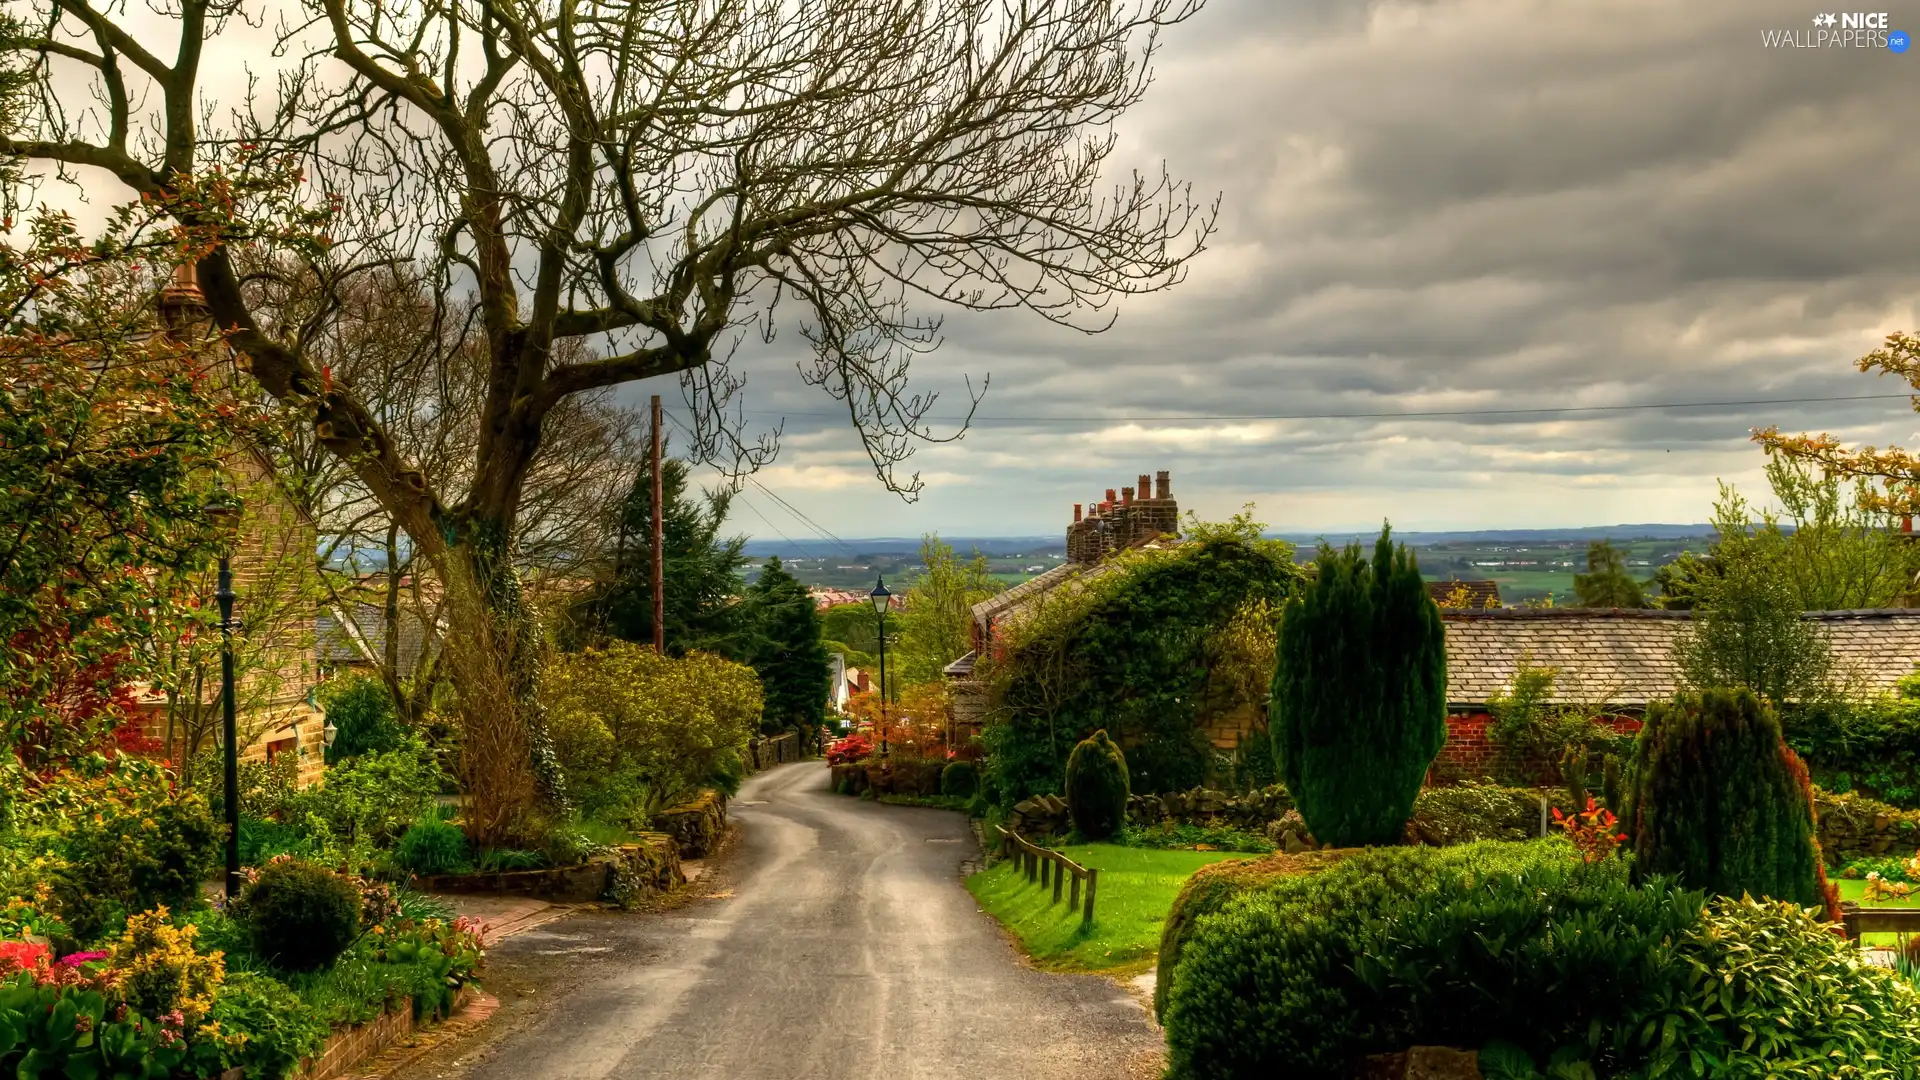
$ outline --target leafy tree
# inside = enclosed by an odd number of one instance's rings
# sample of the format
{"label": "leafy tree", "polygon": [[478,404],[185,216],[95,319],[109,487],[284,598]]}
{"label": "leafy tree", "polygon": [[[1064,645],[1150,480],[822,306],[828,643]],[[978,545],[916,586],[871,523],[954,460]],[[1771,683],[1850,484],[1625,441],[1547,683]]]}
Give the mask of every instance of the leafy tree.
{"label": "leafy tree", "polygon": [[773,557],[766,563],[748,594],[756,636],[752,665],[761,678],[765,700],[763,726],[770,731],[794,725],[810,730],[822,725],[831,679],[827,656],[820,634],[820,622],[811,594]]}
{"label": "leafy tree", "polygon": [[364,754],[390,752],[407,746],[412,738],[408,728],[400,721],[394,702],[382,680],[361,676],[348,676],[334,681],[321,689],[318,699],[331,725],[337,729],[334,743],[327,748],[326,757],[330,765]]}
{"label": "leafy tree", "polygon": [[171,233],[166,204],[155,204],[116,215],[103,238],[87,246],[66,215],[44,211],[27,223],[24,245],[0,244],[0,647],[0,741],[0,791],[15,792],[33,781],[6,772],[22,765],[40,774],[110,745],[109,736],[128,714],[115,688],[159,674],[149,641],[181,639],[206,622],[187,586],[192,574],[206,568],[223,537],[207,508],[228,494],[220,467],[233,448],[227,431],[244,427],[251,418],[215,391],[217,376],[199,345],[163,332],[155,316],[148,262],[210,242],[201,232]]}
{"label": "leafy tree", "polygon": [[1065,761],[1074,745],[1100,728],[1125,745],[1133,791],[1183,791],[1203,782],[1216,761],[1201,732],[1216,722],[1262,705],[1272,684],[1271,659],[1264,646],[1268,628],[1249,624],[1274,618],[1304,577],[1288,543],[1261,538],[1261,525],[1244,512],[1226,523],[1186,523],[1187,542],[1171,549],[1126,551],[1098,575],[1084,575],[1037,598],[1001,628],[979,671],[988,684],[991,708],[983,737],[989,752],[987,791],[999,801],[1061,791]]}
{"label": "leafy tree", "polygon": [[1782,571],[1781,538],[1777,530],[1749,525],[1743,499],[1724,486],[1717,513],[1719,532],[1713,556],[1716,573],[1698,578],[1692,587],[1693,619],[1674,644],[1675,658],[1687,685],[1694,689],[1747,687],[1774,702],[1805,701],[1828,693],[1833,662],[1821,627],[1803,618],[1802,598]]}
{"label": "leafy tree", "polygon": [[1588,573],[1574,575],[1576,606],[1588,608],[1642,608],[1647,606],[1640,583],[1629,573],[1623,554],[1614,548],[1608,540],[1601,539],[1590,542],[1587,556]]}
{"label": "leafy tree", "polygon": [[1661,608],[1671,610],[1690,610],[1698,604],[1703,582],[1719,574],[1719,567],[1715,555],[1683,551],[1675,560],[1655,569],[1653,584],[1660,591],[1654,603]]}
{"label": "leafy tree", "polygon": [[[1819,471],[1823,476],[1852,479],[1862,482],[1856,490],[1857,506],[1869,514],[1893,516],[1920,514],[1920,456],[1899,446],[1847,448],[1832,434],[1786,436],[1775,426],[1754,433],[1753,438],[1770,452]],[[1899,376],[1920,392],[1920,337],[1898,331],[1887,336],[1882,346],[1860,358],[1855,365],[1860,371]],[[1915,405],[1920,408],[1920,395],[1915,395]]]}
{"label": "leafy tree", "polygon": [[[847,650],[865,658],[870,665],[877,653],[879,645],[878,617],[870,602],[864,601],[837,605],[819,611],[823,638],[845,646]],[[899,612],[889,615],[890,620],[898,617]],[[898,626],[889,626],[896,631]]]}
{"label": "leafy tree", "polygon": [[558,656],[542,673],[559,755],[586,809],[604,818],[645,827],[652,814],[738,770],[738,757],[762,719],[764,705],[759,683],[750,668],[707,653],[693,652],[679,658],[658,656],[651,648],[616,640],[606,648]]}
{"label": "leafy tree", "polygon": [[1370,564],[1355,543],[1341,552],[1322,546],[1315,575],[1302,595],[1288,602],[1281,621],[1271,729],[1282,777],[1316,838],[1342,846],[1398,843],[1426,772],[1446,739],[1446,662],[1443,624],[1410,551],[1392,544],[1389,529],[1382,529]]}
{"label": "leafy tree", "polygon": [[[688,493],[688,463],[667,457],[662,466],[664,599],[665,643],[672,656],[700,650],[740,659],[748,649],[739,598],[744,588],[741,570],[749,561],[743,554],[745,536],[722,536],[732,496],[724,487],[705,491],[697,501]],[[652,643],[652,463],[644,462],[621,506],[611,554],[614,579],[608,590],[590,604],[612,636],[647,645]]]}
{"label": "leafy tree", "polygon": [[927,568],[910,582],[904,600],[904,609],[896,616],[899,626],[897,650],[889,649],[889,663],[903,686],[941,680],[944,666],[966,654],[971,648],[972,606],[999,592],[1002,586],[991,577],[986,557],[976,551],[972,559],[963,561],[936,535],[924,536],[920,559]]}
{"label": "leafy tree", "polygon": [[[0,153],[110,177],[195,228],[225,213],[232,201],[181,197],[230,159],[296,154],[314,171],[305,190],[328,193],[340,211],[326,249],[300,252],[329,283],[393,262],[418,261],[436,288],[436,315],[470,292],[488,374],[471,469],[451,484],[433,481],[415,462],[424,453],[309,352],[314,325],[270,322],[227,242],[200,254],[196,270],[214,314],[265,394],[310,421],[319,443],[346,464],[445,584],[486,609],[451,668],[455,681],[485,685],[504,672],[507,697],[474,686],[459,700],[469,736],[512,711],[534,786],[502,773],[506,785],[562,804],[536,699],[541,634],[517,573],[514,539],[533,464],[554,410],[569,397],[648,378],[685,375],[705,456],[737,450],[750,466],[771,455],[730,425],[726,404],[741,384],[723,342],[785,303],[800,306],[815,354],[801,376],[844,404],[883,483],[913,493],[921,481],[893,470],[925,439],[935,398],[906,388],[909,360],[937,343],[937,325],[908,304],[922,296],[976,310],[1022,307],[1052,321],[1104,330],[1112,297],[1171,288],[1214,228],[1214,211],[1169,177],[1134,174],[1109,188],[1107,127],[1144,95],[1160,30],[1197,12],[1199,0],[1041,0],[1021,19],[984,19],[972,0],[891,0],[855,4],[635,5],[605,16],[563,6],[456,2],[398,8],[379,0],[318,0],[315,17],[286,19],[278,53],[291,65],[252,108],[206,111],[205,45],[225,28],[267,18],[263,0],[189,1],[155,13],[87,0],[33,0],[21,31],[0,41],[0,60],[32,73],[40,101],[99,101],[101,110],[34,108],[32,130],[0,133]],[[607,356],[569,354],[572,342],[613,343]]]}

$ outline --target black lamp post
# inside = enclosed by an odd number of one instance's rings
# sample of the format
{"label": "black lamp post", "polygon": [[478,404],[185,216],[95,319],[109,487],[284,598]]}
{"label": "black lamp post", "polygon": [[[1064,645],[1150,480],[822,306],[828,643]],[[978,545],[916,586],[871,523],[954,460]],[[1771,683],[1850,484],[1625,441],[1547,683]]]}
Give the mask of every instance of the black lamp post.
{"label": "black lamp post", "polygon": [[880,750],[883,761],[888,757],[887,730],[886,660],[885,649],[887,609],[890,605],[891,593],[885,588],[883,576],[877,578],[876,588],[869,595],[879,619],[880,699],[881,711]]}
{"label": "black lamp post", "polygon": [[[220,612],[222,675],[221,693],[224,782],[224,812],[226,828],[225,861],[225,895],[231,901],[240,890],[238,749],[237,745],[236,698],[232,634],[235,627],[232,612],[234,600],[228,541],[223,537],[219,556],[216,598]],[[241,508],[224,500],[210,503],[205,510],[218,527],[225,529],[238,520]]]}

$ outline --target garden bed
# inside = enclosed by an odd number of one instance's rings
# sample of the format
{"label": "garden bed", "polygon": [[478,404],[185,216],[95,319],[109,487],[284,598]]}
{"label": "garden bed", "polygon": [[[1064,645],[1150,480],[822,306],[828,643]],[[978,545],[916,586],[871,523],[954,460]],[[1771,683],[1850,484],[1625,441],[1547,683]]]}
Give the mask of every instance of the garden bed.
{"label": "garden bed", "polygon": [[[391,1007],[379,1017],[364,1023],[335,1027],[319,1056],[309,1060],[295,1075],[295,1080],[330,1080],[348,1073],[376,1057],[394,1044],[412,1035],[421,1022],[416,1017],[421,1004],[410,998]],[[445,1018],[449,1019],[463,1009],[473,996],[472,983],[460,988]],[[242,1080],[244,1072],[236,1068],[223,1075],[222,1080]]]}
{"label": "garden bed", "polygon": [[439,875],[416,879],[417,888],[436,893],[524,896],[563,903],[592,903],[613,893],[624,868],[632,870],[631,878],[644,895],[668,893],[686,882],[681,862],[681,845],[666,833],[642,833],[633,844],[622,845],[610,853],[593,856],[582,863],[568,867],[515,871]]}

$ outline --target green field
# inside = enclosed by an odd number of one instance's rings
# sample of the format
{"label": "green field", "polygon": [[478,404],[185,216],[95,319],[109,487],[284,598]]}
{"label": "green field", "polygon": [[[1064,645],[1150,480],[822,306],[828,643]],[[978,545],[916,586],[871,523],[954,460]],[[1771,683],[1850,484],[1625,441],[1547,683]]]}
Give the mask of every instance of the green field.
{"label": "green field", "polygon": [[1216,852],[1158,850],[1091,843],[1060,849],[1069,859],[1100,872],[1092,930],[1082,930],[1080,914],[1068,910],[1065,895],[1059,905],[1051,904],[1052,888],[1029,882],[1010,859],[969,877],[966,885],[983,908],[1012,932],[1038,967],[1061,970],[1117,972],[1144,971],[1153,964],[1158,952],[1161,928],[1182,885],[1196,870],[1213,862],[1257,856]]}

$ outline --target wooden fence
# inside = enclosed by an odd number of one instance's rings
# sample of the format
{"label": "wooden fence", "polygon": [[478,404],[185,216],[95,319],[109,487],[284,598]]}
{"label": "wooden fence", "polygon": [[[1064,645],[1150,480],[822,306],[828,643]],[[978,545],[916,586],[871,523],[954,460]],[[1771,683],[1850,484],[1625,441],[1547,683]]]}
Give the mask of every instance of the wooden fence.
{"label": "wooden fence", "polygon": [[1920,934],[1920,908],[1862,908],[1857,903],[1849,901],[1841,904],[1842,922],[1849,940],[1859,942],[1864,933],[1883,933]]}
{"label": "wooden fence", "polygon": [[1081,925],[1090,927],[1094,916],[1098,871],[1080,866],[1057,851],[1033,845],[1015,831],[995,826],[1002,839],[1003,853],[1014,860],[1030,882],[1037,881],[1044,888],[1050,885],[1052,890],[1051,903],[1061,902],[1064,882],[1071,878],[1070,895],[1067,902],[1070,910],[1081,909],[1081,882],[1085,880],[1085,897]]}

